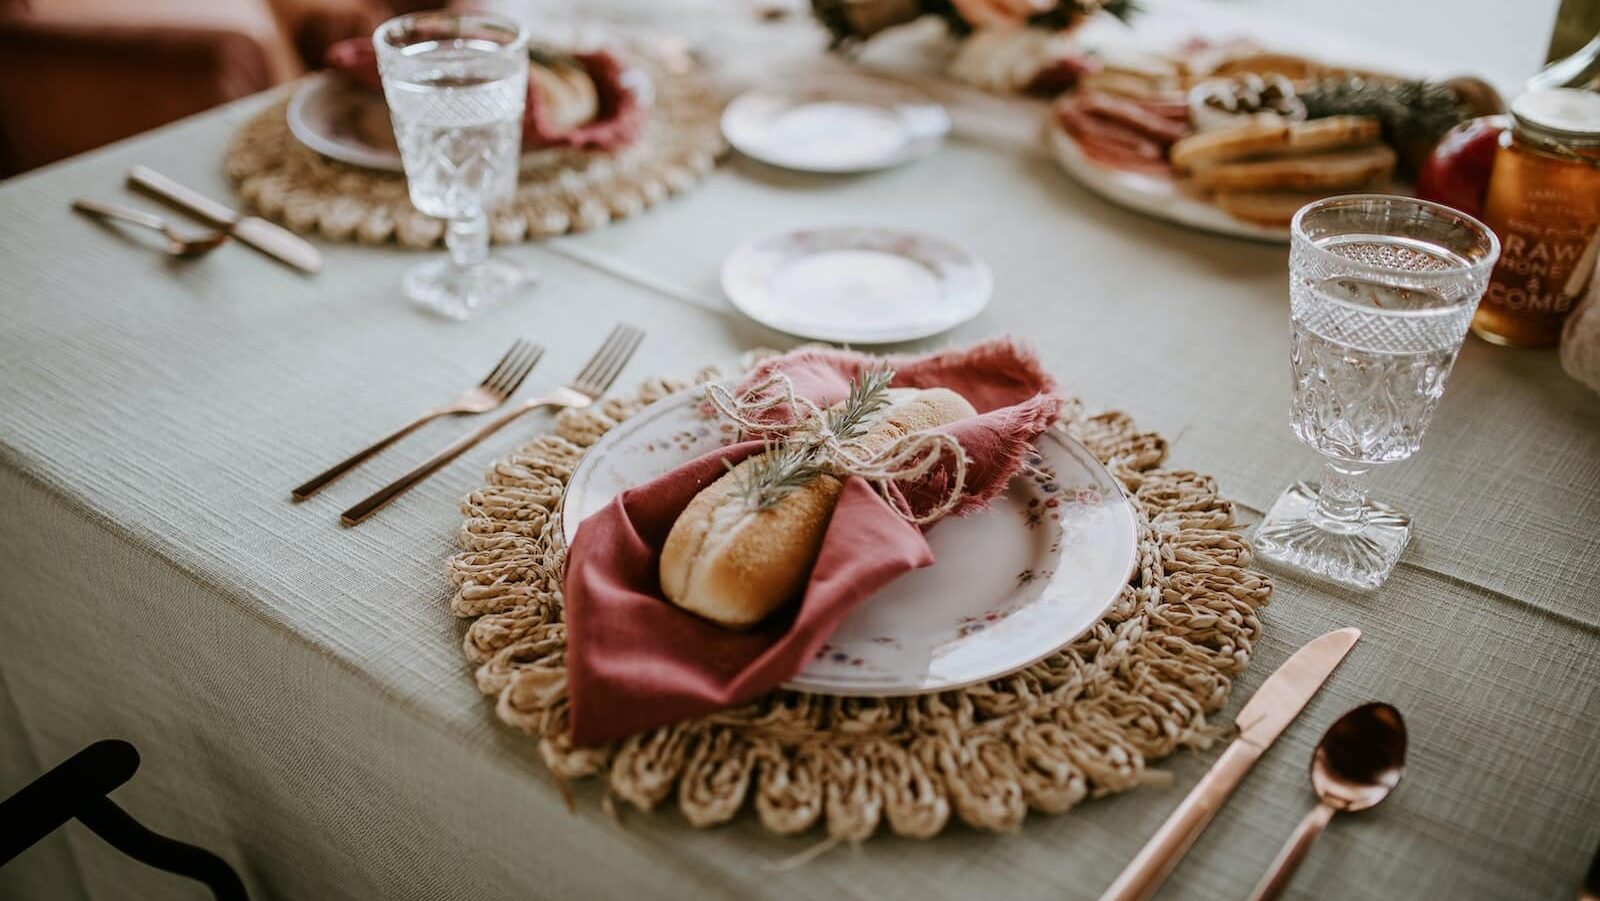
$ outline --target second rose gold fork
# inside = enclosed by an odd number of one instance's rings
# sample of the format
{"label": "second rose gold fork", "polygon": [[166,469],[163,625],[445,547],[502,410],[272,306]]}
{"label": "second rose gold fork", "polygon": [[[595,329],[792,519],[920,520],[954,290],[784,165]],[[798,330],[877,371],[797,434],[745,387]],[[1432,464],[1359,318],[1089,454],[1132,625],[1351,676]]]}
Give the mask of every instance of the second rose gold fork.
{"label": "second rose gold fork", "polygon": [[419,466],[344,512],[340,521],[346,526],[356,525],[409,489],[481,441],[528,412],[542,408],[583,408],[592,405],[608,390],[643,340],[644,332],[629,325],[617,325],[578,375],[567,384],[540,396],[520,402],[475,432],[456,441]]}
{"label": "second rose gold fork", "polygon": [[297,501],[304,500],[358,465],[430,421],[448,415],[461,415],[487,412],[504,404],[516,391],[545,352],[542,346],[518,339],[483,380],[460,394],[454,401],[434,409],[373,444],[356,453],[294,489],[291,496]]}

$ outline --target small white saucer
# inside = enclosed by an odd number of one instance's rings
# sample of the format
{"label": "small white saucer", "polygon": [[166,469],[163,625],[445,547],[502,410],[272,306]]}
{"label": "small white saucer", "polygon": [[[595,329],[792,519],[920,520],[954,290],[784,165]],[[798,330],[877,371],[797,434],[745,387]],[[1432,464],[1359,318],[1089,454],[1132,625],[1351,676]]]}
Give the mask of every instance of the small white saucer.
{"label": "small white saucer", "polygon": [[740,153],[768,164],[793,170],[833,174],[864,172],[887,168],[928,155],[938,148],[951,127],[946,109],[918,90],[895,82],[860,77],[815,79],[792,88],[758,88],[740,95],[725,109],[721,122],[724,136]]}
{"label": "small white saucer", "polygon": [[938,334],[974,317],[987,305],[993,288],[990,269],[969,250],[939,237],[884,228],[843,227],[794,231],[758,239],[742,246],[727,258],[722,269],[723,289],[735,307],[759,323],[797,336],[840,343],[869,344],[910,340]]}

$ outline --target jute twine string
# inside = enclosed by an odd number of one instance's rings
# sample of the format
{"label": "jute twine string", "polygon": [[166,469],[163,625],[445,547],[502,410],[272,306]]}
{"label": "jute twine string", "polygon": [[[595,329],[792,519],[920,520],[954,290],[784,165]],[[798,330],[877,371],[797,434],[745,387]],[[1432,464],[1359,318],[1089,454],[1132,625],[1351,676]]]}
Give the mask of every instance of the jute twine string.
{"label": "jute twine string", "polygon": [[[725,147],[718,123],[722,102],[704,73],[644,43],[629,50],[629,59],[649,74],[656,94],[648,123],[637,142],[613,154],[569,150],[544,152],[535,165],[524,165],[514,197],[490,215],[490,235],[496,243],[511,243],[588,230],[636,214],[690,187],[711,171]],[[412,208],[403,175],[348,165],[325,157],[298,142],[287,126],[286,101],[271,106],[244,123],[225,152],[225,169],[243,197],[256,211],[300,233],[316,233],[331,240],[430,248],[442,243],[445,224]]]}
{"label": "jute twine string", "polygon": [[[718,412],[742,429],[744,433],[803,443],[817,456],[825,470],[839,476],[853,475],[866,479],[899,517],[915,525],[932,524],[951,512],[961,503],[968,463],[963,447],[952,435],[930,432],[915,432],[901,436],[885,447],[872,452],[860,441],[835,434],[829,424],[826,411],[814,403],[797,395],[788,376],[778,372],[737,396],[715,381],[705,386],[705,397]],[[938,503],[918,513],[893,486],[898,482],[914,483],[947,459],[951,461],[949,484]],[[761,414],[782,407],[791,412],[788,422],[762,420]]]}
{"label": "jute twine string", "polygon": [[861,841],[884,827],[907,837],[932,837],[955,817],[975,828],[1002,832],[1020,828],[1029,810],[1058,814],[1089,798],[1122,792],[1152,780],[1148,764],[1183,747],[1205,747],[1220,731],[1206,720],[1224,705],[1232,679],[1246,668],[1261,628],[1256,612],[1272,595],[1267,577],[1250,570],[1251,551],[1211,477],[1160,467],[1167,443],[1117,411],[1087,415],[1077,403],[1068,403],[1064,428],[1100,458],[1135,498],[1143,518],[1136,571],[1104,618],[1075,643],[1037,664],[987,684],[929,695],[881,699],[847,698],[778,691],[751,704],[595,748],[574,748],[567,742],[566,637],[561,608],[562,538],[557,509],[565,485],[586,447],[649,403],[690,386],[683,381],[652,379],[634,395],[558,416],[554,434],[542,435],[492,467],[487,485],[464,500],[461,552],[449,560],[455,614],[474,619],[463,643],[481,691],[495,698],[498,718],[536,738],[544,761],[560,780],[600,777],[614,796],[647,811],[674,797],[685,820],[700,828],[729,821],[748,803],[766,828],[790,835],[824,824],[829,841]]}

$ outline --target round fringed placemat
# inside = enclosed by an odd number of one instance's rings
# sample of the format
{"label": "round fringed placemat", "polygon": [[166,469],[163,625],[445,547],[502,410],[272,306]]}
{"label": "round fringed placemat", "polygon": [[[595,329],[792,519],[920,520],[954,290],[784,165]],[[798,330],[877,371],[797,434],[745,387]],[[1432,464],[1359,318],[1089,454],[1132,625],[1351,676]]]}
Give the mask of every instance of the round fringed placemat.
{"label": "round fringed placemat", "polygon": [[482,692],[497,697],[497,717],[537,738],[544,760],[559,779],[599,776],[615,796],[648,811],[673,795],[688,822],[700,828],[728,821],[749,801],[767,829],[796,834],[823,822],[831,840],[865,840],[882,825],[904,836],[932,837],[955,816],[979,830],[1017,830],[1030,809],[1059,814],[1087,798],[1122,792],[1153,779],[1146,765],[1183,747],[1205,747],[1220,731],[1206,720],[1224,705],[1233,678],[1245,669],[1261,628],[1256,612],[1272,595],[1268,578],[1249,569],[1251,550],[1211,477],[1161,467],[1167,443],[1117,411],[1086,416],[1077,403],[1068,404],[1063,427],[1096,455],[1124,485],[1143,515],[1137,570],[1108,614],[1084,636],[1045,660],[991,683],[936,694],[884,699],[829,697],[781,690],[751,704],[588,750],[566,742],[565,628],[561,604],[563,546],[557,509],[567,480],[587,447],[620,421],[688,383],[653,379],[634,395],[558,416],[555,434],[540,436],[491,468],[488,485],[464,500],[463,552],[449,560],[456,615],[474,619],[463,644]]}
{"label": "round fringed placemat", "polygon": [[[703,72],[642,45],[630,51],[630,60],[648,73],[655,89],[649,120],[637,141],[615,153],[552,151],[536,166],[524,166],[514,198],[490,215],[493,241],[508,243],[586,230],[641,212],[669,196],[686,190],[710,171],[725,147],[719,125],[721,101]],[[241,194],[258,212],[301,233],[318,233],[327,239],[375,244],[393,241],[408,247],[429,248],[443,241],[443,221],[418,213],[410,204],[403,175],[357,167],[324,157],[299,142],[288,129],[285,100],[266,109],[245,123],[226,150],[226,170]]]}

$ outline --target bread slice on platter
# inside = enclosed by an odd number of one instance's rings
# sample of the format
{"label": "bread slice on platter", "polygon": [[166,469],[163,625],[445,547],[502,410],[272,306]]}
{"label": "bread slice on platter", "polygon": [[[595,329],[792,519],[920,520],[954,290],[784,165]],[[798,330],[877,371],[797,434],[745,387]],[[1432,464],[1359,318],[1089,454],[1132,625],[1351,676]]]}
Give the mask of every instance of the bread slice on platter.
{"label": "bread slice on platter", "polygon": [[[765,453],[745,460],[699,492],[679,516],[664,544],[659,567],[660,585],[666,597],[676,605],[719,624],[736,629],[752,627],[803,591],[821,549],[822,541],[843,483],[831,474],[818,474],[765,509],[756,509],[740,489]],[[942,388],[924,389],[888,389],[888,404],[876,413],[861,443],[867,452],[880,451],[902,436],[976,415],[972,405],[955,392]]]}
{"label": "bread slice on platter", "polygon": [[1295,213],[1304,205],[1341,193],[1347,193],[1353,190],[1381,190],[1386,181],[1380,180],[1369,184],[1342,189],[1317,191],[1270,190],[1262,191],[1220,191],[1211,198],[1214,204],[1238,220],[1268,227],[1288,227]]}
{"label": "bread slice on platter", "polygon": [[1352,188],[1366,185],[1392,172],[1396,163],[1396,153],[1385,144],[1373,144],[1365,147],[1299,156],[1219,164],[1195,173],[1193,181],[1197,187],[1210,191],[1259,191],[1268,190],[1311,191]]}
{"label": "bread slice on platter", "polygon": [[1200,132],[1177,141],[1171,148],[1170,161],[1180,171],[1200,172],[1225,163],[1261,157],[1297,156],[1365,145],[1377,141],[1381,126],[1376,118],[1364,116],[1333,116],[1302,122],[1249,121],[1233,127]]}

